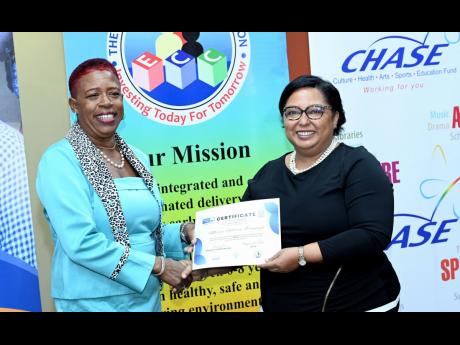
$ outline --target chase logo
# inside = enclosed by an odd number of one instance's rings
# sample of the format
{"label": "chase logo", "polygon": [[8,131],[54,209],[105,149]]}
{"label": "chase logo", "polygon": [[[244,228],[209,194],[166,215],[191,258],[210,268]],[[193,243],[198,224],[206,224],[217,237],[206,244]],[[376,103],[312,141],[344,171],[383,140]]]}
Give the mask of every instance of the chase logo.
{"label": "chase logo", "polygon": [[136,111],[152,120],[166,125],[185,126],[201,123],[214,117],[224,110],[235,98],[241,89],[247,76],[250,62],[250,44],[248,32],[234,32],[230,33],[218,32],[178,32],[144,33],[137,32],[117,33],[108,33],[107,44],[107,57],[114,65],[117,70],[124,97]]}
{"label": "chase logo", "polygon": [[[448,241],[450,235],[450,231],[456,228],[460,230],[458,221],[460,217],[459,199],[460,176],[455,178],[447,176],[440,178],[439,177],[433,178],[431,177],[423,180],[419,186],[419,191],[422,198],[429,201],[433,199],[432,210],[428,215],[420,215],[408,213],[400,213],[394,215],[395,225],[395,235],[386,249],[388,250],[391,246],[400,246],[401,248],[416,247],[429,243],[434,244],[442,243]],[[433,156],[438,155],[447,166],[447,160],[441,145],[436,145],[433,151]],[[441,208],[444,212],[440,215]]]}
{"label": "chase logo", "polygon": [[430,66],[439,65],[442,61],[442,56],[448,46],[460,42],[460,33],[444,33],[442,41],[435,44],[428,44],[428,38],[430,33],[413,34],[421,37],[413,37],[398,35],[385,36],[374,41],[365,49],[357,50],[346,57],[341,67],[343,72],[348,73],[376,70],[384,70],[390,67],[398,69],[410,68],[418,66]]}

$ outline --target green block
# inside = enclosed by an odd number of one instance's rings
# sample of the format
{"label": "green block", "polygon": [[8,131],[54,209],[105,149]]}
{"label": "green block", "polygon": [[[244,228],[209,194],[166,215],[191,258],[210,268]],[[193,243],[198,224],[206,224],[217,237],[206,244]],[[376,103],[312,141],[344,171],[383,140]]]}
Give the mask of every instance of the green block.
{"label": "green block", "polygon": [[200,55],[199,55],[197,59],[198,65],[198,78],[204,82],[214,87],[225,79],[227,75],[227,60],[226,55],[214,49],[210,48]]}

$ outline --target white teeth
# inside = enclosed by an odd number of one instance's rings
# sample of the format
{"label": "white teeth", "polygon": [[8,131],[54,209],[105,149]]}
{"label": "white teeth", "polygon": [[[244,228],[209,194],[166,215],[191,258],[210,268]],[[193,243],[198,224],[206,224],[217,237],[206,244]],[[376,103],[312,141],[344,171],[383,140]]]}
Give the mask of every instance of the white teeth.
{"label": "white teeth", "polygon": [[315,132],[311,131],[300,131],[296,133],[301,136],[306,136],[311,135]]}
{"label": "white teeth", "polygon": [[112,119],[114,118],[114,114],[100,114],[102,115],[97,115],[97,117],[104,120],[107,119]]}

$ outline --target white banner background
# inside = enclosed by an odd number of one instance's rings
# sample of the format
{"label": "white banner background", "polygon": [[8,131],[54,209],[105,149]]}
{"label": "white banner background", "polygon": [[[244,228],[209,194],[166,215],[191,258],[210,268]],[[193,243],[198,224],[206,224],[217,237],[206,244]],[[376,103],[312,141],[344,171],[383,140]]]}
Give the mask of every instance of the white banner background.
{"label": "white banner background", "polygon": [[332,82],[340,91],[347,119],[341,140],[352,146],[364,145],[381,162],[393,183],[395,195],[395,219],[392,242],[386,252],[397,272],[401,283],[401,311],[460,311],[460,273],[459,269],[460,245],[460,92],[460,33],[309,33],[311,68],[312,73]]}

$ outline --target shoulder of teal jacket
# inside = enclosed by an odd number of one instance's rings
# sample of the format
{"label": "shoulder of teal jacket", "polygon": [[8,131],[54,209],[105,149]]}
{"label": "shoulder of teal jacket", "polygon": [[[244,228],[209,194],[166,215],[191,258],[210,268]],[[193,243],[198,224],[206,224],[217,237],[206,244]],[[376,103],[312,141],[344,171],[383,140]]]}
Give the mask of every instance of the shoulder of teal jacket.
{"label": "shoulder of teal jacket", "polygon": [[57,142],[49,146],[45,151],[41,157],[39,163],[39,170],[42,165],[55,164],[63,164],[62,158],[77,162],[76,156],[68,140],[64,138]]}
{"label": "shoulder of teal jacket", "polygon": [[37,170],[37,180],[44,176],[44,174],[48,175],[49,174],[57,173],[61,176],[67,172],[72,171],[81,171],[80,167],[79,162],[70,144],[66,139],[62,139],[48,147],[43,154],[40,159]]}
{"label": "shoulder of teal jacket", "polygon": [[53,186],[57,188],[66,188],[65,184],[70,180],[75,181],[81,181],[86,188],[87,183],[84,175],[82,171],[78,160],[70,144],[65,138],[48,147],[41,157],[38,165],[36,179],[36,186],[37,192],[40,196],[41,192],[47,192],[51,184]]}

